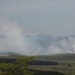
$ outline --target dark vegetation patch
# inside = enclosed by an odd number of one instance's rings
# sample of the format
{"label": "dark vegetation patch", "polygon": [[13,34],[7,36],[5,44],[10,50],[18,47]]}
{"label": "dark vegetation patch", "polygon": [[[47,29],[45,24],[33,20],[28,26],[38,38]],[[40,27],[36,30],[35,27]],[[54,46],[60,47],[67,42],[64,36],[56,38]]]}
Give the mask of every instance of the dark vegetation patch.
{"label": "dark vegetation patch", "polygon": [[45,61],[37,60],[35,60],[31,62],[28,64],[33,65],[44,65],[42,66],[47,65],[58,65],[58,63],[57,62]]}
{"label": "dark vegetation patch", "polygon": [[32,70],[30,71],[35,72],[35,75],[66,75],[64,74],[59,72],[53,71],[44,71],[36,70]]}
{"label": "dark vegetation patch", "polygon": [[[30,62],[29,61],[29,65],[58,65],[58,63],[57,62],[45,61],[38,60],[34,60]],[[12,63],[16,62],[16,61],[15,57],[14,59],[8,58],[10,59],[6,58],[0,58],[0,62],[3,63]]]}
{"label": "dark vegetation patch", "polygon": [[16,59],[6,58],[0,58],[0,63],[13,63],[17,60]]}

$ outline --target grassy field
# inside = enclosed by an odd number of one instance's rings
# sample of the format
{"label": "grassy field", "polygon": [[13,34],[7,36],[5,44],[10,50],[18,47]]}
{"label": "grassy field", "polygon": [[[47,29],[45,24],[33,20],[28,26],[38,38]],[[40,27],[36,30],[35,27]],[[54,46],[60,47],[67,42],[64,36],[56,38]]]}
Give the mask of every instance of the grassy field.
{"label": "grassy field", "polygon": [[[33,59],[38,62],[34,62],[33,60],[33,64],[31,65],[29,65],[28,69],[36,73],[34,74],[37,75],[75,75],[75,54],[58,54],[58,55],[44,56],[34,56],[35,58]],[[58,63],[53,65],[50,64],[49,65],[49,61],[51,64],[53,62],[54,63]],[[45,65],[40,64],[42,63],[45,63]],[[2,58],[2,57],[1,56],[1,58]],[[6,58],[5,57],[5,59],[6,59]],[[12,58],[11,57],[11,59],[12,59]],[[10,59],[9,58],[9,60],[10,60]],[[37,64],[37,65],[36,66],[36,64]]]}
{"label": "grassy field", "polygon": [[[66,75],[75,75],[75,54],[57,54],[59,55],[45,56],[36,56],[35,60],[39,60],[43,61],[43,60],[47,61],[56,62],[59,64],[57,65],[43,65],[45,66],[39,65],[35,65],[28,67],[31,69],[36,70],[45,71],[50,72],[48,71],[55,72],[61,73],[61,74],[57,74],[58,75],[62,75],[63,74]],[[56,75],[56,74],[50,74],[52,75]]]}
{"label": "grassy field", "polygon": [[[62,73],[62,74],[67,75],[75,75],[75,66],[67,66],[63,65],[65,66],[61,65],[57,65],[59,66],[31,66],[28,68],[35,70],[45,71],[48,72],[46,71],[50,72],[49,71]],[[52,74],[55,75],[57,74]],[[60,75],[61,75],[61,74],[60,74]]]}

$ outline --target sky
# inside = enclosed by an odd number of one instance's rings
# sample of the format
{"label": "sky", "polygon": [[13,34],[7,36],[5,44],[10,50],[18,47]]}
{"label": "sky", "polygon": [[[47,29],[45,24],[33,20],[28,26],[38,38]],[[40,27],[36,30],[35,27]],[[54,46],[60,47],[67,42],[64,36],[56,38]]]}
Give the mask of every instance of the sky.
{"label": "sky", "polygon": [[4,20],[6,19],[10,21],[18,23],[19,26],[23,28],[25,34],[38,34],[43,33],[51,35],[59,36],[74,35],[75,35],[75,0],[0,0],[0,20],[3,19],[1,20],[5,19]]}
{"label": "sky", "polygon": [[[0,0],[0,52],[2,51],[6,52],[7,51],[19,53],[27,55],[36,55],[40,53],[41,54],[45,54],[57,53],[75,52],[75,19],[75,0]],[[66,37],[59,41],[57,40],[55,41],[59,36],[64,37]],[[53,42],[51,42],[53,38],[55,38]],[[73,37],[69,37],[72,35],[73,35]],[[52,39],[50,38],[53,37]],[[49,36],[50,35],[52,36]]]}

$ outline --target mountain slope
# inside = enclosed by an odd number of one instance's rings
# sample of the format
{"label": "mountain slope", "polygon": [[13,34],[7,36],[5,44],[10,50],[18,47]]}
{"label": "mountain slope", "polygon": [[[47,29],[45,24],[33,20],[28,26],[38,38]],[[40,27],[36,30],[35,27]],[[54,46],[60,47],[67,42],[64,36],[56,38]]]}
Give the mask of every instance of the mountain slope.
{"label": "mountain slope", "polygon": [[34,59],[38,60],[42,60],[55,61],[64,61],[62,62],[66,61],[69,62],[67,61],[72,62],[74,61],[75,63],[75,54],[67,53],[65,54],[58,54],[52,55],[46,56],[48,55],[42,56],[36,56],[36,58]]}

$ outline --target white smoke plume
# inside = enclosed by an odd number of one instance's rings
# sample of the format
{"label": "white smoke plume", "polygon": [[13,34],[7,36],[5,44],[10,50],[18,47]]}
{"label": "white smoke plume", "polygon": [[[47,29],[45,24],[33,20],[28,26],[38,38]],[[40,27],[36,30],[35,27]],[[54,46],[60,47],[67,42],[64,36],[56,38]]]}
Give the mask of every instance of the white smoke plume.
{"label": "white smoke plume", "polygon": [[22,28],[16,23],[10,21],[6,19],[1,19],[0,22],[0,51],[4,51],[2,52],[6,51],[15,52],[23,53],[24,49],[25,51],[25,47],[26,45],[22,42],[26,41],[24,39]]}
{"label": "white smoke plume", "polygon": [[9,21],[10,20],[4,19],[0,19],[0,52],[13,52],[25,55],[46,55],[50,54],[65,53],[75,53],[75,36],[63,37],[65,38],[59,37],[55,37],[48,35],[43,34],[35,35],[26,35],[24,34],[24,30],[21,25],[18,25],[17,23]]}

